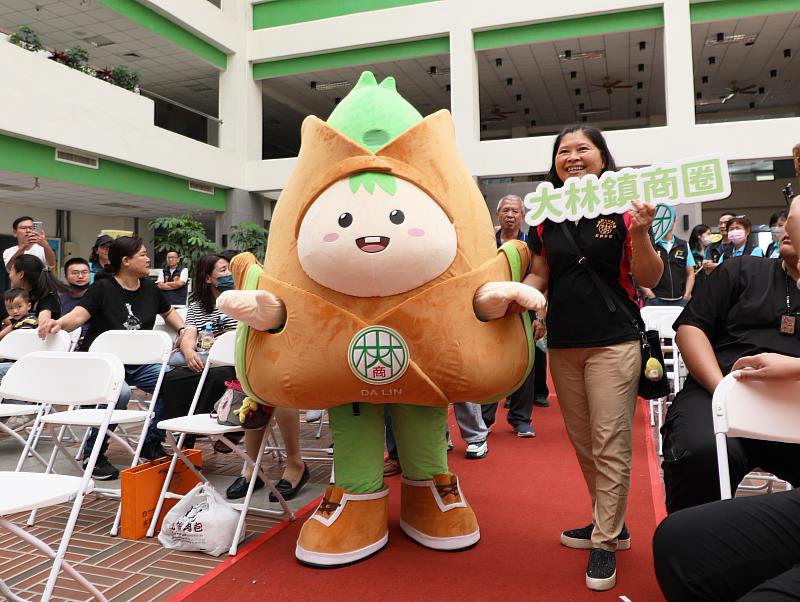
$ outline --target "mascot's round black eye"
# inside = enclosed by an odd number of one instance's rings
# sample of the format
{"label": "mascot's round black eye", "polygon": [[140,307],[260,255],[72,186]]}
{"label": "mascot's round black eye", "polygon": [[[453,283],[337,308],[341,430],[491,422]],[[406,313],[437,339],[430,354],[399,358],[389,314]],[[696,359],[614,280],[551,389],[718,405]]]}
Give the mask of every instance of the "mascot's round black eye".
{"label": "mascot's round black eye", "polygon": [[405,218],[404,213],[400,210],[394,210],[390,212],[390,221],[394,224],[398,225],[404,222]]}
{"label": "mascot's round black eye", "polygon": [[340,227],[346,228],[350,226],[353,221],[353,216],[349,213],[345,212],[340,215],[338,219],[338,223]]}

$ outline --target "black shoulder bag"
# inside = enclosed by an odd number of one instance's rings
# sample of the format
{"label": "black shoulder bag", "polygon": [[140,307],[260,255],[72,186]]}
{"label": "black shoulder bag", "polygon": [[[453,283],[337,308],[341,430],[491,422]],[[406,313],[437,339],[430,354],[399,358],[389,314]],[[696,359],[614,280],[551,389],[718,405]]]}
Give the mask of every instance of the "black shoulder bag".
{"label": "black shoulder bag", "polygon": [[[631,310],[623,304],[619,304],[621,308],[640,337],[642,362],[638,388],[638,395],[646,399],[657,399],[669,395],[670,389],[666,374],[666,370],[658,330],[645,330],[640,317],[635,316]],[[578,257],[578,262],[587,272],[600,293],[610,313],[616,313],[617,305],[614,301],[612,292],[596,273],[578,246],[566,223],[561,223],[561,229],[566,239]],[[650,371],[646,368],[647,362],[652,359],[656,360],[661,366],[660,377],[654,380],[648,375]]]}

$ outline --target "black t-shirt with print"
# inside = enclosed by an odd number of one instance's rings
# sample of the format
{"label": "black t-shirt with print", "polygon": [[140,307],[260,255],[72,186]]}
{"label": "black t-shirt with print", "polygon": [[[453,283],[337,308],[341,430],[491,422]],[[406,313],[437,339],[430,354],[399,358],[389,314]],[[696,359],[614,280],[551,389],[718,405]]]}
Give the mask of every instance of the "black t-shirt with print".
{"label": "black t-shirt with print", "polygon": [[741,256],[726,260],[695,288],[692,298],[674,324],[676,331],[680,325],[689,325],[701,329],[709,339],[723,374],[728,374],[736,360],[742,357],[767,352],[777,353],[796,357],[800,355],[800,293],[792,279],[788,280],[789,313],[796,316],[795,335],[785,335],[780,333],[781,316],[786,314],[787,279],[780,260],[749,256]]}
{"label": "black t-shirt with print", "polygon": [[168,312],[171,306],[153,282],[146,278],[140,279],[140,287],[134,291],[123,289],[114,277],[97,280],[92,286],[90,286],[78,305],[89,312],[91,316],[91,325],[81,345],[81,350],[88,350],[96,337],[108,330],[149,330],[153,328],[157,314]]}
{"label": "black t-shirt with print", "polygon": [[[583,218],[576,224],[570,221],[565,222],[579,248],[601,280],[612,293],[616,311],[611,312],[588,272],[578,263],[579,257],[563,233],[562,224],[548,221],[530,229],[527,241],[532,252],[545,258],[549,267],[547,327],[549,348],[575,348],[598,347],[639,339],[638,331],[632,325],[630,315],[639,317],[639,308],[633,300],[634,290],[630,269],[631,245],[628,231],[630,216],[614,214],[591,219]],[[626,304],[627,313],[621,309],[620,304]]]}

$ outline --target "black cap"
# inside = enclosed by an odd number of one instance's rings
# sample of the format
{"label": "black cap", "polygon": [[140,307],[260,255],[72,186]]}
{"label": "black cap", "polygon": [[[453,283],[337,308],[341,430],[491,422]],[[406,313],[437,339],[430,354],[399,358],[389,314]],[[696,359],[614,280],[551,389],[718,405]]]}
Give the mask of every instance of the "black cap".
{"label": "black cap", "polygon": [[108,235],[101,235],[97,237],[97,238],[94,244],[93,248],[97,248],[105,244],[113,242],[114,239]]}

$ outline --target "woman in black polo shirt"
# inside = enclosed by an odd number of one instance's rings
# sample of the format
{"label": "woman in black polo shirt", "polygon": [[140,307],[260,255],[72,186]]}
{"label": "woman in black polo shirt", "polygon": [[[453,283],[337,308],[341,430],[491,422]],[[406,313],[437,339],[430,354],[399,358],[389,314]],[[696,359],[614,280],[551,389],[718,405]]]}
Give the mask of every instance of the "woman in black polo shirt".
{"label": "woman in black polo shirt", "polygon": [[[609,590],[616,582],[615,551],[630,548],[630,538],[624,524],[631,463],[631,427],[641,366],[639,335],[630,318],[640,314],[635,302],[633,276],[640,285],[650,287],[658,283],[664,266],[649,240],[649,230],[653,217],[653,207],[633,201],[631,211],[623,215],[612,214],[560,224],[548,221],[529,230],[528,241],[533,254],[531,274],[524,281],[549,294],[549,311],[547,319],[550,368],[564,421],[588,487],[593,506],[591,525],[562,532],[561,541],[564,546],[591,550],[586,575],[586,586],[595,590]],[[555,140],[548,181],[558,188],[569,178],[617,170],[601,132],[593,127],[575,126],[563,130]],[[587,269],[578,262],[582,255],[605,286],[602,292]]]}

